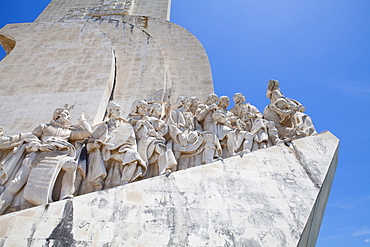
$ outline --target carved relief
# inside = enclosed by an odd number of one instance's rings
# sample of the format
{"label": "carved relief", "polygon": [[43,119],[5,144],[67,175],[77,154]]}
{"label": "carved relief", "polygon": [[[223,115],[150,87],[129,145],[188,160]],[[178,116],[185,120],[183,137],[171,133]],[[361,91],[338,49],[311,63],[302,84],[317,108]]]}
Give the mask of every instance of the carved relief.
{"label": "carved relief", "polygon": [[297,101],[287,98],[280,92],[278,80],[269,80],[266,96],[270,98],[270,104],[265,108],[263,116],[255,106],[245,102],[244,94],[236,93],[233,97],[235,104],[228,112],[230,101],[227,96],[218,97],[215,93],[209,94],[203,103],[196,97],[178,97],[175,109],[170,110],[168,105],[170,93],[165,97],[163,92],[159,92],[162,100],[152,94],[148,100],[135,100],[127,119],[121,117],[121,108],[115,101],[110,101],[107,108],[107,118],[92,129],[82,114],[77,125],[71,125],[69,112],[72,108],[67,105],[54,111],[53,118],[49,124],[40,124],[33,132],[10,136],[4,136],[4,129],[0,126],[0,214],[35,205],[40,205],[77,195],[114,187],[136,181],[213,162],[217,159],[230,157],[239,154],[243,154],[316,133],[310,117],[303,113],[305,108]]}

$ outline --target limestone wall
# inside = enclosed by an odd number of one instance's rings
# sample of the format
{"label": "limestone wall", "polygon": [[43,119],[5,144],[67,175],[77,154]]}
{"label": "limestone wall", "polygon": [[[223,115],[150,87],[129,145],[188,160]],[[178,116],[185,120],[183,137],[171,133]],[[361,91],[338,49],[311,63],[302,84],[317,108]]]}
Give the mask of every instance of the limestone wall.
{"label": "limestone wall", "polygon": [[[171,103],[174,103],[179,95],[194,96],[204,99],[209,93],[213,92],[212,75],[207,55],[199,41],[189,32],[181,27],[164,20],[169,14],[170,0],[145,1],[147,0],[107,1],[99,0],[79,1],[71,0],[63,1],[53,0],[33,24],[12,24],[0,29],[0,40],[7,49],[8,54],[0,63],[0,75],[1,79],[0,98],[1,102],[0,111],[4,114],[0,121],[0,125],[4,127],[7,134],[15,134],[32,131],[39,123],[49,123],[54,109],[67,103],[75,106],[71,114],[74,123],[83,110],[88,121],[93,125],[103,120],[108,101],[111,97],[123,107],[123,116],[128,115],[133,100],[142,99],[161,90],[171,92]],[[127,16],[128,14],[143,15],[151,15],[158,18],[144,16]]]}
{"label": "limestone wall", "polygon": [[71,116],[76,120],[80,112],[84,111],[90,123],[102,121],[113,86],[115,71],[113,49],[112,44],[103,32],[91,26],[87,26],[83,23],[75,22],[73,23],[41,23],[6,25],[0,32],[14,37],[16,41],[15,47],[0,63],[0,74],[1,78],[0,97],[1,102],[0,109],[2,113],[0,124],[6,129],[7,133],[17,133],[30,131],[40,123],[48,123],[55,108],[62,106],[67,103],[77,105]]}
{"label": "limestone wall", "polygon": [[171,0],[83,0],[85,1],[77,0],[53,0],[45,9],[36,20],[36,22],[51,22],[58,21],[66,16],[74,17],[82,13],[87,16],[100,17],[106,18],[108,19],[113,16],[131,15],[142,16],[149,16],[169,21],[170,15]]}
{"label": "limestone wall", "polygon": [[163,53],[165,70],[165,83],[166,88],[172,88],[172,102],[176,101],[178,97],[183,95],[188,96],[196,96],[203,101],[207,95],[213,91],[213,85],[212,74],[207,54],[204,48],[197,38],[184,28],[172,23],[160,19],[130,16],[125,16],[123,19],[124,21],[132,24],[150,34],[156,41],[159,45]]}
{"label": "limestone wall", "polygon": [[[339,140],[329,132],[323,133],[293,141],[289,147],[283,144],[256,151],[240,157],[236,156],[231,158],[173,173],[169,177],[161,176],[90,194],[6,215],[0,216],[0,245],[9,246],[42,246],[54,244],[68,246],[195,246],[280,246],[314,246],[326,202],[321,195],[329,192],[333,173],[336,169]],[[305,238],[299,243],[302,232]]]}

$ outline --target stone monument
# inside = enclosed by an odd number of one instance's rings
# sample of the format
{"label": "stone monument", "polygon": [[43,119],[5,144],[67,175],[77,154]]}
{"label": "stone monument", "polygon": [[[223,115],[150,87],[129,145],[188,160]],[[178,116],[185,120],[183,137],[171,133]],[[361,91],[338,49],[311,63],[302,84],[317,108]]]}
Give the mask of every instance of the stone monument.
{"label": "stone monument", "polygon": [[299,246],[314,246],[317,238],[337,164],[339,140],[329,132],[316,133],[313,123],[301,103],[282,94],[278,80],[268,81],[266,95],[270,100],[263,113],[247,101],[241,92],[234,95],[235,106],[229,111],[230,98],[213,94],[211,70],[207,56],[201,44],[191,33],[169,21],[171,0],[53,0],[33,23],[7,25],[0,30],[0,42],[8,54],[0,63],[0,109],[3,114],[0,121],[0,190],[0,246]]}

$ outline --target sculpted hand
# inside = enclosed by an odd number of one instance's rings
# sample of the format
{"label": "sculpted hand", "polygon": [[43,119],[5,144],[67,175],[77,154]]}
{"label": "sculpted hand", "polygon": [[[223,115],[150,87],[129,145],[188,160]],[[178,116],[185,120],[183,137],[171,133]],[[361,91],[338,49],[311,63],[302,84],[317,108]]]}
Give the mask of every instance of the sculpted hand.
{"label": "sculpted hand", "polygon": [[150,121],[151,120],[150,117],[146,116],[143,116],[142,119],[146,121]]}
{"label": "sculpted hand", "polygon": [[231,122],[230,121],[226,121],[225,124],[225,126],[232,128],[233,128]]}
{"label": "sculpted hand", "polygon": [[43,152],[47,152],[56,151],[57,149],[58,148],[54,145],[48,144],[44,144],[40,146],[39,149],[39,150]]}
{"label": "sculpted hand", "polygon": [[209,106],[209,110],[215,110],[219,107],[215,104],[213,104]]}
{"label": "sculpted hand", "polygon": [[156,137],[158,136],[156,132],[154,130],[150,130],[148,134],[151,136]]}
{"label": "sculpted hand", "polygon": [[197,134],[193,132],[194,133],[190,133],[188,137],[188,141],[191,143],[193,143],[197,141],[198,137],[198,135]]}
{"label": "sculpted hand", "polygon": [[78,118],[79,123],[87,122],[86,121],[86,119],[84,114],[83,111],[80,115],[79,120]]}
{"label": "sculpted hand", "polygon": [[185,135],[183,134],[182,134],[178,135],[178,137],[179,141],[182,146],[187,146],[187,139]]}
{"label": "sculpted hand", "polygon": [[102,142],[96,141],[92,144],[92,148],[95,149],[100,149],[102,144],[100,143]]}

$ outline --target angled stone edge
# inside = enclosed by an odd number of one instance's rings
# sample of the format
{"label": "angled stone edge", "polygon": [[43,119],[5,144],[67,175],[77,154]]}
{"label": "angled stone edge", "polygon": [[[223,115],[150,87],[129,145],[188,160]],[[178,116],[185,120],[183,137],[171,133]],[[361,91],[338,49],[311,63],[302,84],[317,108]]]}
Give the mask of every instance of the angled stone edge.
{"label": "angled stone edge", "polygon": [[168,176],[160,176],[111,189],[97,192],[1,216],[0,221],[0,246],[37,246],[53,244],[65,244],[62,246],[101,246],[105,244],[113,246],[247,246],[314,246],[337,164],[339,140],[328,131],[319,134],[294,141],[289,146],[284,144],[253,152],[242,157],[237,156],[205,165],[173,173]]}

